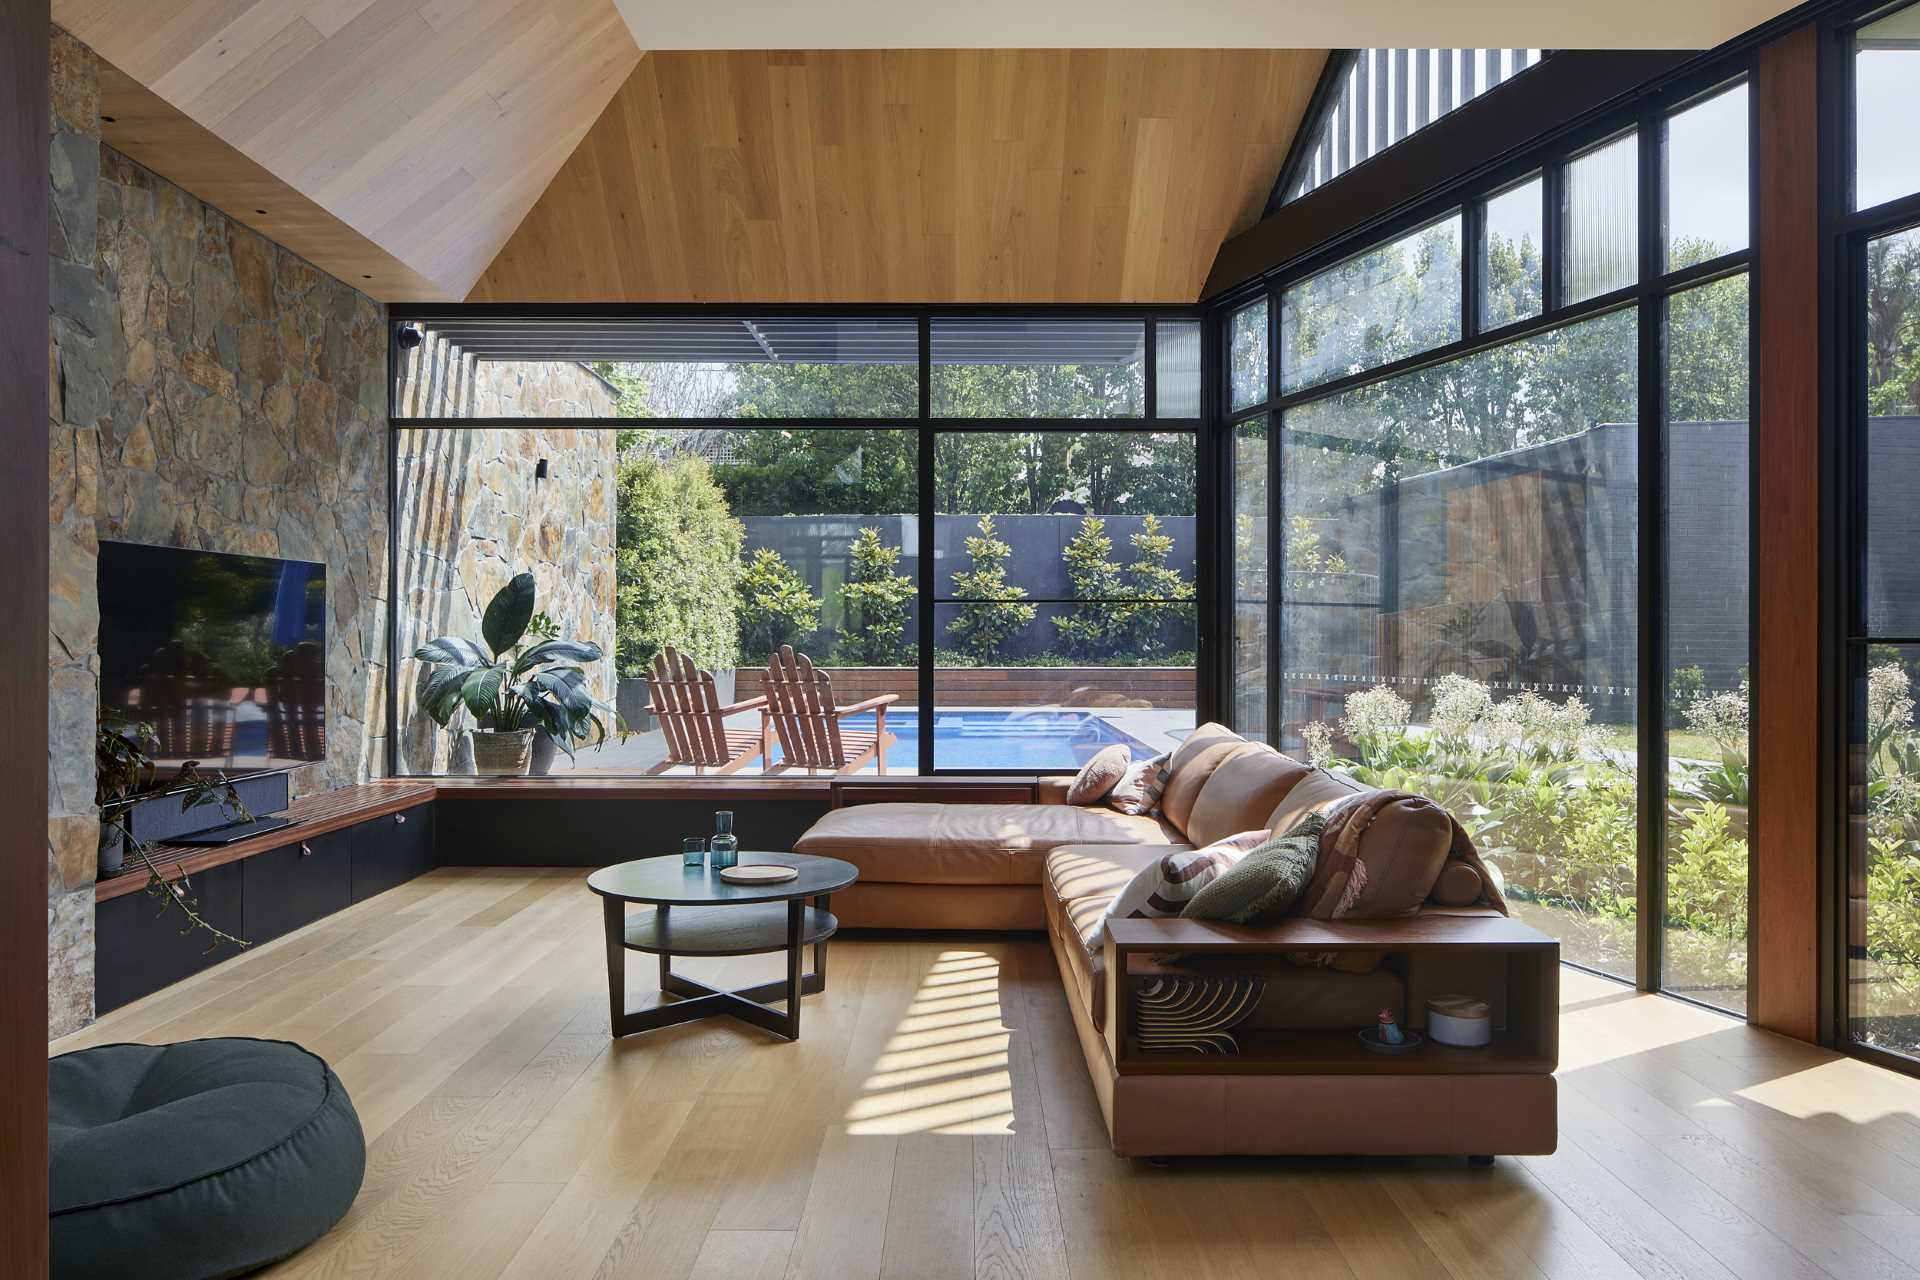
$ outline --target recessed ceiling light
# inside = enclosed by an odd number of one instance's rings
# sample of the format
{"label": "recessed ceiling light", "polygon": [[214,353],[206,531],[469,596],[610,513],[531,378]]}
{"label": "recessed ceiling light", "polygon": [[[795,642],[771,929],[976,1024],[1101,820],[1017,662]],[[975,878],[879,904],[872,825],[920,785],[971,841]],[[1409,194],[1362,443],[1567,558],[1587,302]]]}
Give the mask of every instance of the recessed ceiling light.
{"label": "recessed ceiling light", "polygon": [[369,274],[365,274],[361,277],[364,279],[369,280],[373,279],[373,276]]}
{"label": "recessed ceiling light", "polygon": [[254,212],[257,215],[263,216],[267,215],[268,210],[256,208]]}
{"label": "recessed ceiling light", "polygon": [[103,123],[116,123],[118,118],[108,115],[102,115],[100,118]]}

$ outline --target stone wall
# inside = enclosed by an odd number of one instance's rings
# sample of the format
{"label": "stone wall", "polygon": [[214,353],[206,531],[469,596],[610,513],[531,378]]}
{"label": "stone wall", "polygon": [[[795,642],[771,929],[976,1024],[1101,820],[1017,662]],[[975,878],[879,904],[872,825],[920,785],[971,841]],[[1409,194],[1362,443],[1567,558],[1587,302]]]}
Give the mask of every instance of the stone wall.
{"label": "stone wall", "polygon": [[96,59],[84,46],[58,30],[53,37],[51,420],[49,948],[50,1036],[75,1029],[92,1018],[93,896],[97,839],[92,743],[98,701],[96,554],[99,538],[320,561],[328,567],[328,760],[294,776],[296,791],[355,782],[370,775],[383,753],[387,460],[384,314],[380,305],[99,143]]}
{"label": "stone wall", "polygon": [[[607,657],[590,667],[593,695],[611,706],[615,699],[615,431],[522,427],[400,431],[396,448],[400,586],[398,618],[399,652],[404,655],[434,636],[453,634],[480,640],[480,618],[491,597],[517,572],[531,569],[537,580],[537,607],[553,619],[564,637],[598,642]],[[618,390],[579,362],[482,362],[431,333],[422,344],[401,354],[394,397],[400,415],[414,417],[610,417],[616,413]],[[449,736],[411,706],[417,663],[402,658],[400,681],[400,772],[441,772],[449,769]],[[548,466],[544,479],[535,474],[542,459]]]}

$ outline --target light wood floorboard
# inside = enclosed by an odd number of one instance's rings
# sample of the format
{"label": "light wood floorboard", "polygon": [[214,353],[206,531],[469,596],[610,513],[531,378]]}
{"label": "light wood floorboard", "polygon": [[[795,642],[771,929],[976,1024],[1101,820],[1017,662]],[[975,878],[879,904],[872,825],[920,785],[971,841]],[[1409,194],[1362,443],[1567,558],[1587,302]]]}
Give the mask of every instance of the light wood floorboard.
{"label": "light wood floorboard", "polygon": [[[1920,1082],[1574,971],[1565,972],[1560,1151],[1475,1169],[1454,1160],[1187,1160],[1163,1169],[1111,1155],[1048,947],[1039,939],[845,936],[832,942],[827,991],[806,1000],[797,1045],[721,1019],[610,1041],[599,905],[571,870],[442,869],[118,1011],[49,1048],[233,1034],[294,1038],[328,1057],[353,1096],[369,1141],[368,1174],[352,1211],[324,1240],[272,1270],[273,1277],[599,1277],[1199,1280],[1204,1277],[1398,1278],[1920,1280]],[[680,962],[692,977],[736,987],[781,976],[779,956]],[[652,958],[629,957],[629,1000],[659,1000]]]}

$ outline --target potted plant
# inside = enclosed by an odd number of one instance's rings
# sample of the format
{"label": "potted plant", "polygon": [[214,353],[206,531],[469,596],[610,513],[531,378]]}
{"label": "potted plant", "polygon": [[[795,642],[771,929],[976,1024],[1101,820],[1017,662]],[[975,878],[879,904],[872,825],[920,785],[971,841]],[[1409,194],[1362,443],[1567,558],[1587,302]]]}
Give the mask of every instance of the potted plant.
{"label": "potted plant", "polygon": [[125,831],[118,814],[127,802],[152,787],[156,771],[153,753],[158,747],[157,735],[150,724],[135,721],[119,712],[102,707],[96,725],[96,804],[101,810],[99,853],[99,875],[112,876],[122,869],[125,853]]}
{"label": "potted plant", "polygon": [[571,757],[575,743],[596,733],[604,740],[605,726],[595,713],[606,708],[588,693],[586,672],[577,663],[598,661],[603,655],[597,643],[557,639],[557,627],[548,618],[535,630],[535,583],[532,573],[522,572],[495,595],[482,616],[481,629],[486,650],[461,637],[447,636],[428,641],[413,654],[426,665],[416,690],[419,707],[440,726],[448,729],[462,712],[472,715],[477,727],[470,735],[477,774],[527,774],[532,767],[535,736],[542,733]]}

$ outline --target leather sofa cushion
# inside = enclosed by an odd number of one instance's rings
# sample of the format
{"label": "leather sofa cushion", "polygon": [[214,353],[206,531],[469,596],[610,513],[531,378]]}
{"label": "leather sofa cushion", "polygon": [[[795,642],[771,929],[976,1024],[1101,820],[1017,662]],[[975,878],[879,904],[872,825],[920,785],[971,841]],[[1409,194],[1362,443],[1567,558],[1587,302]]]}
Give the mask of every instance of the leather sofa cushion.
{"label": "leather sofa cushion", "polygon": [[1064,845],[1095,843],[1163,845],[1180,838],[1153,817],[1123,815],[1106,808],[1062,805],[887,802],[831,810],[794,843],[794,852],[841,858],[855,865],[863,880],[928,884],[1036,884],[1041,881],[1045,854]]}
{"label": "leather sofa cushion", "polygon": [[[1160,800],[1160,810],[1163,817],[1183,833],[1187,833],[1192,812],[1201,793],[1219,768],[1230,760],[1244,754],[1272,754],[1271,748],[1232,737],[1210,744],[1191,754],[1185,762],[1171,772]],[[1223,834],[1231,834],[1250,828],[1237,826]]]}
{"label": "leather sofa cushion", "polygon": [[1324,813],[1340,803],[1363,793],[1367,788],[1356,780],[1338,771],[1315,767],[1285,793],[1267,819],[1267,826],[1277,833],[1284,833],[1310,812]]}
{"label": "leather sofa cushion", "polygon": [[1131,880],[1134,875],[1166,854],[1188,848],[1185,844],[1160,843],[1131,845],[1097,844],[1074,844],[1055,848],[1045,856],[1045,883],[1054,898],[1064,903],[1097,895],[1113,896]]}
{"label": "leather sofa cushion", "polygon": [[1222,761],[1205,781],[1183,825],[1193,844],[1201,847],[1234,834],[1260,828],[1271,828],[1270,816],[1287,794],[1312,773],[1311,767],[1274,751],[1258,749],[1237,753]]}
{"label": "leather sofa cushion", "polygon": [[1223,742],[1243,743],[1248,741],[1227,727],[1217,722],[1209,722],[1198,727],[1171,753],[1170,770],[1176,772],[1188,764],[1201,752]]}

